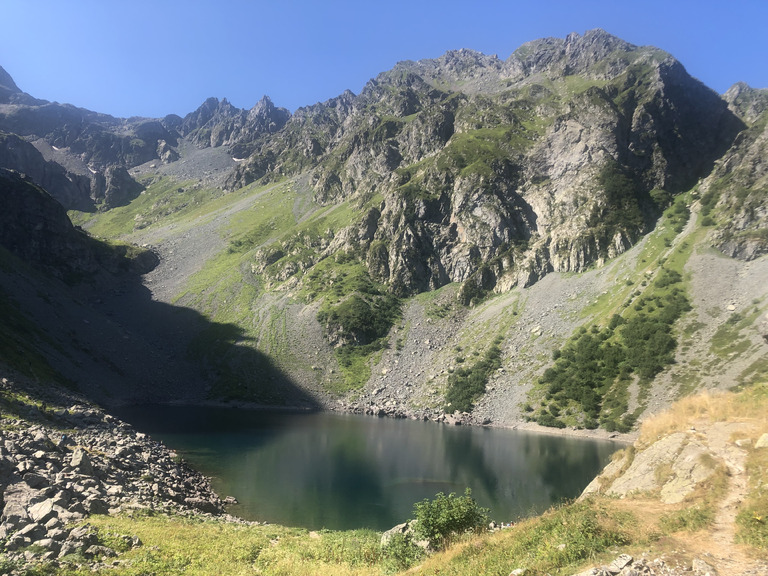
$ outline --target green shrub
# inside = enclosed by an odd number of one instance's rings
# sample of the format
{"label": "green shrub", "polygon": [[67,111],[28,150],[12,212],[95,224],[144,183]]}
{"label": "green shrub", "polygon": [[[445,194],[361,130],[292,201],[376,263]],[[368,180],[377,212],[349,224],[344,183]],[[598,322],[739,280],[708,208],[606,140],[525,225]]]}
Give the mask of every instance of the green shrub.
{"label": "green shrub", "polygon": [[626,390],[633,374],[638,377],[641,385],[645,385],[674,360],[674,355],[677,344],[672,328],[677,319],[692,308],[680,285],[683,281],[682,275],[674,270],[662,268],[645,296],[636,299],[627,317],[613,315],[605,329],[594,325],[588,329],[582,328],[553,354],[554,364],[545,370],[539,381],[545,392],[542,408],[535,420],[543,426],[564,427],[565,423],[561,420],[558,406],[566,406],[570,400],[580,405],[583,415],[582,426],[594,427],[598,421],[608,431],[630,432],[636,417],[625,413],[628,407],[628,397]]}
{"label": "green shrub", "polygon": [[[589,223],[590,227],[594,228],[596,237],[602,247],[608,246],[612,238],[618,233],[623,233],[632,238],[637,236],[644,227],[644,220],[641,202],[643,198],[643,192],[635,176],[615,161],[609,161],[602,169],[598,177],[598,181],[605,193],[605,201],[604,205],[596,207],[590,216]],[[649,198],[646,192],[645,197]]]}
{"label": "green shrub", "polygon": [[452,412],[457,410],[463,412],[471,412],[477,399],[485,393],[487,380],[493,372],[501,366],[501,350],[499,346],[501,338],[497,337],[482,359],[476,362],[470,367],[457,369],[448,379],[448,390],[446,394],[446,412]]}
{"label": "green shrub", "polygon": [[431,549],[437,550],[445,548],[453,537],[469,532],[478,532],[486,529],[489,522],[489,510],[480,507],[471,496],[471,490],[467,488],[463,496],[458,496],[454,493],[447,494],[439,493],[431,500],[427,499],[414,505],[414,512],[417,523],[413,532],[417,538],[427,540]]}
{"label": "green shrub", "polygon": [[410,533],[397,533],[392,536],[388,542],[383,548],[382,552],[384,569],[388,573],[394,573],[404,571],[423,558],[426,554],[425,550],[414,543]]}

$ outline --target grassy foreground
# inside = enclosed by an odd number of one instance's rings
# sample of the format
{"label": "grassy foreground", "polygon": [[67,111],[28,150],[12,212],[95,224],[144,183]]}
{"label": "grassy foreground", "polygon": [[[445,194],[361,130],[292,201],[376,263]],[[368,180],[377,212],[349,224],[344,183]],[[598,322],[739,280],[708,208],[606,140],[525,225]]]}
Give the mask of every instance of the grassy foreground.
{"label": "grassy foreground", "polygon": [[[727,474],[714,476],[714,485],[702,486],[680,505],[662,505],[657,493],[647,492],[620,499],[600,495],[558,506],[542,514],[498,531],[454,537],[443,550],[419,559],[417,564],[404,571],[402,561],[380,547],[380,533],[368,530],[344,531],[316,531],[272,525],[247,525],[200,518],[176,517],[145,511],[132,511],[119,517],[93,516],[87,522],[98,530],[102,541],[109,543],[118,533],[138,536],[144,545],[124,552],[117,560],[106,558],[100,572],[119,575],[372,575],[402,573],[433,575],[506,575],[519,568],[526,575],[567,575],[610,561],[620,553],[638,554],[649,550],[651,555],[673,558],[692,543],[708,539],[719,505],[729,490]],[[681,400],[667,412],[644,422],[638,442],[626,451],[640,451],[667,434],[690,429],[704,430],[714,422],[747,423],[749,432],[730,439],[747,448],[748,493],[740,506],[733,529],[740,552],[748,557],[768,559],[768,448],[755,448],[756,440],[767,431],[768,384],[758,384],[736,393],[706,394]],[[71,564],[54,570],[42,564],[27,574],[93,574],[90,568],[78,567],[76,557]]]}

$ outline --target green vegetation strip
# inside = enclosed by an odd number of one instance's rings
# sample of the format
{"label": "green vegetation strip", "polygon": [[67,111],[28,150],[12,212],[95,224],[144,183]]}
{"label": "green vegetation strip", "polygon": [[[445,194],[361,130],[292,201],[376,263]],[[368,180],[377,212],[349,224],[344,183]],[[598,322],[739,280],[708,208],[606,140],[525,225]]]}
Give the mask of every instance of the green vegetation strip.
{"label": "green vegetation strip", "polygon": [[629,431],[637,418],[634,413],[627,414],[628,404],[628,389],[634,375],[641,387],[649,385],[653,378],[674,360],[676,340],[671,327],[690,307],[689,301],[682,287],[682,277],[677,271],[662,268],[657,278],[643,296],[638,297],[622,316],[615,314],[605,329],[593,324],[589,329],[583,327],[559,350],[553,351],[554,365],[546,370],[539,381],[546,391],[540,409],[528,418],[546,426],[563,428],[568,424],[560,417],[570,409],[573,422],[585,428],[596,428],[598,424],[608,430]]}
{"label": "green vegetation strip", "polygon": [[304,289],[309,300],[323,299],[317,317],[330,340],[338,344],[335,350],[336,356],[345,379],[336,392],[359,388],[370,378],[370,360],[372,355],[388,345],[388,332],[401,315],[401,304],[399,299],[387,291],[383,285],[373,281],[364,265],[340,253],[334,258],[326,259],[311,269],[304,277]]}
{"label": "green vegetation strip", "polygon": [[446,393],[446,412],[453,412],[457,410],[461,412],[471,412],[475,402],[485,393],[487,381],[493,372],[501,367],[501,350],[499,346],[503,340],[500,335],[494,340],[482,359],[467,368],[460,368],[448,377],[448,389]]}

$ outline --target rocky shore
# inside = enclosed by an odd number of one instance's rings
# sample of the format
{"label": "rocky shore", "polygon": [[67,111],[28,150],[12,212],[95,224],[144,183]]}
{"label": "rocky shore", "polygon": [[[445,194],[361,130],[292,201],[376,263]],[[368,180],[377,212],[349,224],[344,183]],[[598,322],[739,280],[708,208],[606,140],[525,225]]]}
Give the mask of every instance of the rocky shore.
{"label": "rocky shore", "polygon": [[224,503],[212,489],[208,478],[190,468],[171,450],[96,407],[64,393],[25,382],[23,386],[3,377],[0,381],[0,408],[3,415],[0,440],[0,574],[22,573],[30,564],[70,562],[95,566],[113,559],[120,552],[142,544],[132,535],[103,535],[84,522],[93,514],[142,513],[170,513],[184,515],[225,516]]}
{"label": "rocky shore", "polygon": [[627,433],[610,432],[603,429],[555,428],[542,426],[534,422],[522,422],[511,425],[500,425],[487,418],[478,417],[472,413],[455,411],[452,415],[438,409],[412,409],[404,405],[392,403],[377,403],[367,398],[350,402],[341,401],[329,409],[333,411],[378,417],[430,421],[451,426],[486,426],[528,431],[543,434],[605,440],[630,444],[637,440],[638,431]]}

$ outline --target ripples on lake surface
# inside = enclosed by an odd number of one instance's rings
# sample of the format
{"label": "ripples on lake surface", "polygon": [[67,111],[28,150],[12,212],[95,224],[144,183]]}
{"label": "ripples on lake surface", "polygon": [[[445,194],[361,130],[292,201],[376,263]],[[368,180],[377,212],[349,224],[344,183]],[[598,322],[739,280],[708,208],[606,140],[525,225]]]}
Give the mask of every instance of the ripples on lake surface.
{"label": "ripples on lake surface", "polygon": [[439,425],[434,423],[329,413],[299,414],[202,407],[152,406],[123,408],[117,415],[177,451],[190,465],[213,478],[213,486],[222,497],[234,495],[240,503],[230,511],[244,518],[312,529],[349,529],[366,527],[382,531],[411,517],[414,503],[441,493],[463,493],[467,486],[480,505],[491,509],[491,518],[503,523],[542,511],[554,503],[576,497],[610,459],[611,454],[622,446],[617,443],[501,429]]}

